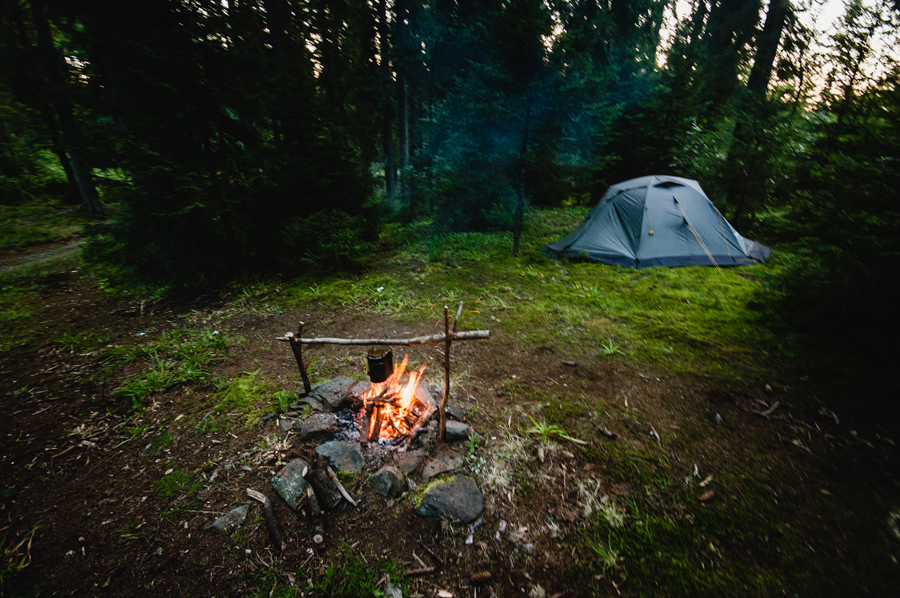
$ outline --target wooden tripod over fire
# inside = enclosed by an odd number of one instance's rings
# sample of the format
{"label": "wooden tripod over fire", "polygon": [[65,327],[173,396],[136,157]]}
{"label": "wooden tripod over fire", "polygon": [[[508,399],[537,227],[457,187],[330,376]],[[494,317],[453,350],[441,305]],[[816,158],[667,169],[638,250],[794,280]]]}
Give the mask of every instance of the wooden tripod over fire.
{"label": "wooden tripod over fire", "polygon": [[451,326],[448,306],[444,308],[444,333],[434,335],[403,339],[357,339],[335,338],[302,338],[303,322],[299,322],[297,333],[289,332],[275,340],[289,342],[302,377],[305,393],[311,392],[311,385],[303,358],[302,345],[307,344],[363,345],[374,346],[407,346],[444,343],[444,390],[440,405],[440,438],[444,441],[446,425],[446,406],[450,392],[450,356],[451,342],[456,341],[486,339],[490,338],[490,330],[482,330],[457,332],[456,328],[463,311],[463,306],[461,302]]}

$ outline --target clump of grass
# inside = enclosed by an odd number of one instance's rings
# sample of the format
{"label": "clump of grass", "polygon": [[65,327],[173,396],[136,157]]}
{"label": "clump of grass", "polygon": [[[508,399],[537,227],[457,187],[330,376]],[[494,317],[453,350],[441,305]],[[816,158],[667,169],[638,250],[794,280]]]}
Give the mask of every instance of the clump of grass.
{"label": "clump of grass", "polygon": [[2,594],[6,583],[10,578],[25,569],[31,562],[31,550],[35,528],[15,544],[8,533],[0,537],[0,594]]}
{"label": "clump of grass", "polygon": [[[246,372],[240,377],[227,382],[220,382],[215,398],[218,402],[207,420],[197,430],[203,433],[226,428],[234,421],[239,421],[248,427],[258,424],[262,416],[269,410],[268,406],[273,396],[278,400],[279,395],[283,401],[285,396],[276,393],[274,385],[270,381],[260,379],[258,370],[254,372]],[[222,418],[223,414],[229,417]]]}
{"label": "clump of grass", "polygon": [[197,479],[196,475],[190,472],[182,470],[175,470],[168,474],[156,482],[157,489],[163,498],[170,501],[182,495],[196,493],[202,487],[202,482]]}
{"label": "clump of grass", "polygon": [[575,438],[567,434],[563,428],[555,424],[548,424],[543,420],[539,423],[529,415],[529,418],[532,422],[533,426],[523,431],[524,433],[538,436],[545,441],[551,438],[561,438],[577,444],[584,445],[588,444],[586,441]]}
{"label": "clump of grass", "polygon": [[606,343],[601,343],[600,354],[607,357],[616,355],[625,356],[625,354],[619,346],[615,344],[612,339],[607,339]]}

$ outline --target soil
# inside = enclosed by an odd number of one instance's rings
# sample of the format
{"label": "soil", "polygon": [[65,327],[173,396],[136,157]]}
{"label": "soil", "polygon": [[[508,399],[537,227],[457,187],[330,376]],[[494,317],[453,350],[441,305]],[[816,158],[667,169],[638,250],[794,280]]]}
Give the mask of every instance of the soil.
{"label": "soil", "polygon": [[[755,499],[718,483],[745,463],[770,469],[771,500],[808,513],[794,524],[809,536],[809,550],[838,554],[852,564],[895,548],[885,521],[897,505],[895,430],[853,424],[821,410],[814,399],[782,388],[738,387],[715,380],[699,381],[634,367],[626,361],[565,355],[552,346],[524,348],[514,336],[495,329],[490,340],[454,344],[454,399],[476,406],[466,419],[485,439],[476,457],[532,425],[525,415],[540,407],[572,410],[566,432],[589,443],[587,447],[562,440],[540,460],[533,445],[529,449],[530,492],[507,493],[471,473],[485,492],[486,509],[472,545],[464,544],[469,529],[429,523],[415,514],[409,496],[390,503],[365,486],[365,477],[391,455],[372,449],[366,473],[346,485],[359,507],[345,503],[327,515],[323,547],[312,545],[313,526],[275,496],[269,483],[280,462],[310,455],[316,443],[291,441],[274,452],[263,441],[281,438],[278,420],[199,434],[195,425],[210,408],[211,384],[189,384],[155,396],[142,415],[143,432],[129,412],[108,410],[107,396],[139,367],[129,366],[101,382],[98,352],[74,353],[53,340],[86,331],[108,337],[111,344],[139,343],[186,324],[215,326],[230,338],[243,337],[213,373],[228,380],[253,370],[276,387],[294,392],[302,387],[289,347],[272,339],[306,321],[304,335],[346,337],[431,335],[435,323],[407,324],[352,308],[325,312],[315,308],[266,314],[253,309],[231,310],[235,295],[227,289],[201,297],[148,304],[103,292],[87,273],[64,270],[35,280],[41,293],[33,308],[43,338],[17,347],[4,357],[0,379],[0,478],[7,490],[2,502],[0,533],[19,539],[31,536],[29,564],[3,588],[9,595],[152,596],[239,596],[255,592],[264,578],[301,587],[318,580],[330,563],[361,555],[365,562],[402,561],[409,570],[434,563],[418,543],[422,541],[444,559],[443,568],[411,581],[410,595],[432,596],[444,589],[456,596],[519,595],[580,595],[566,573],[580,558],[571,541],[582,525],[576,482],[596,479],[605,494],[645,501],[642,482],[610,468],[603,456],[608,449],[656,451],[672,479],[712,476],[712,482],[692,493],[714,509],[725,503],[750,506]],[[230,536],[206,528],[217,517],[246,502],[249,487],[272,497],[289,546],[277,556],[257,503],[239,531]],[[364,372],[363,348],[318,346],[307,349],[318,382],[337,375],[360,377]],[[594,582],[602,595],[638,595],[651,586],[598,570]],[[166,496],[158,484],[171,470],[201,472],[198,486]],[[154,455],[148,449],[165,432],[173,433],[173,442]],[[859,594],[878,593],[879,581],[862,581]],[[437,446],[435,450],[469,454],[466,445]],[[829,521],[823,534],[823,512],[855,515]],[[428,349],[412,349],[411,357],[424,360]],[[507,526],[499,541],[494,538],[504,520]],[[748,456],[749,445],[766,452]]]}

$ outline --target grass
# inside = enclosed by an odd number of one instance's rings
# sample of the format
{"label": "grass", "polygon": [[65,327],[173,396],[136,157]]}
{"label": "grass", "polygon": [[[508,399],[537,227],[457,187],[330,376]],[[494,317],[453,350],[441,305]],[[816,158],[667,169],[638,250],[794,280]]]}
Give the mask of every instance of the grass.
{"label": "grass", "polygon": [[69,240],[80,233],[82,225],[88,220],[78,208],[63,204],[57,200],[43,200],[20,205],[0,205],[0,251],[7,251],[37,244]]}
{"label": "grass", "polygon": [[258,371],[244,373],[239,377],[227,382],[220,381],[212,402],[215,406],[206,421],[201,424],[197,431],[203,433],[227,429],[235,422],[240,422],[247,428],[258,424],[262,416],[271,411],[273,402],[280,408],[289,402],[286,393],[277,390],[274,384],[260,376]]}
{"label": "grass", "polygon": [[791,338],[777,336],[759,323],[763,315],[754,308],[760,282],[740,269],[686,268],[652,268],[637,270],[573,261],[563,262],[545,258],[539,246],[558,238],[583,217],[582,210],[562,209],[529,213],[520,259],[511,257],[509,235],[498,233],[447,234],[434,238],[411,236],[407,245],[400,247],[384,269],[352,277],[304,278],[281,285],[285,303],[297,307],[313,303],[325,309],[352,308],[410,322],[439,321],[444,304],[453,311],[461,300],[466,307],[460,326],[467,329],[492,329],[517,334],[527,348],[551,344],[570,354],[587,358],[598,355],[627,359],[634,364],[662,368],[675,373],[701,377],[747,378],[770,374],[780,355],[795,351]]}
{"label": "grass", "polygon": [[145,345],[111,347],[105,350],[104,359],[108,369],[114,369],[139,360],[144,361],[148,366],[143,373],[127,381],[111,395],[110,400],[113,405],[125,403],[135,410],[142,410],[153,395],[166,393],[183,384],[205,379],[208,375],[212,364],[223,359],[228,345],[225,335],[213,330],[188,328],[165,333],[159,339]]}

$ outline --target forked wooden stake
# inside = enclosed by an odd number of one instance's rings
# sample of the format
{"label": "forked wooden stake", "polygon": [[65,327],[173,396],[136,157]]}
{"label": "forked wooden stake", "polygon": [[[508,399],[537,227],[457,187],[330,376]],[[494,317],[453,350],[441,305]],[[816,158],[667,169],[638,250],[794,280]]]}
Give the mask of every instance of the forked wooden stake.
{"label": "forked wooden stake", "polygon": [[304,395],[308,395],[311,391],[311,385],[306,368],[304,364],[302,350],[302,330],[305,323],[301,321],[298,325],[298,330],[296,334],[288,332],[283,338],[287,339],[290,343],[291,348],[297,362],[298,367],[300,371],[304,386]]}
{"label": "forked wooden stake", "polygon": [[444,306],[445,336],[444,375],[444,391],[441,402],[440,413],[440,420],[439,437],[441,441],[445,441],[446,416],[446,405],[448,400],[450,389],[450,358],[451,340],[450,329],[449,310],[447,306]]}

